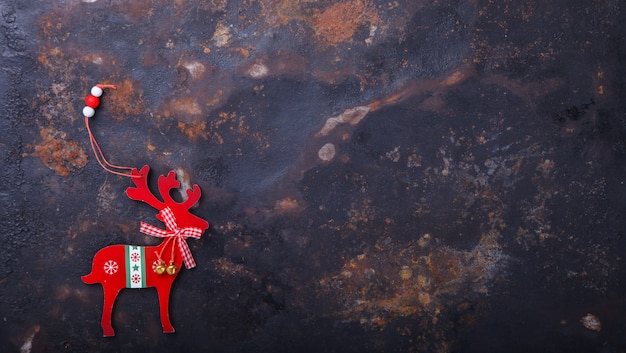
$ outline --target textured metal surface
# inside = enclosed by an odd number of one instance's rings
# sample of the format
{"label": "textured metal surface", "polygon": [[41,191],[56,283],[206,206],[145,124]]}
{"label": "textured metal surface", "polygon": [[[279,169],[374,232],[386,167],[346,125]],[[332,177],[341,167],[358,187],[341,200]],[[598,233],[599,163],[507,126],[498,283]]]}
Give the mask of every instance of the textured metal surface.
{"label": "textured metal surface", "polygon": [[[1,1],[0,5],[1,93],[0,147],[1,161],[0,351],[64,352],[197,351],[228,352],[487,352],[570,351],[620,352],[626,350],[626,304],[623,283],[626,107],[623,102],[626,14],[621,1],[445,1],[141,0]],[[203,239],[189,243],[199,267],[180,273],[172,291],[171,313],[176,334],[161,334],[156,291],[123,290],[114,309],[115,338],[101,338],[102,291],[80,282],[97,250],[112,243],[151,245],[156,241],[138,232],[139,221],[155,222],[153,209],[125,197],[128,179],[106,174],[93,159],[80,112],[89,87],[98,82],[116,84],[119,90],[106,93],[92,125],[98,139],[112,161],[138,167],[150,163],[155,175],[176,169],[184,180],[201,185],[204,197],[194,212],[212,223]],[[579,320],[589,312],[602,323],[600,332],[586,328]]]}

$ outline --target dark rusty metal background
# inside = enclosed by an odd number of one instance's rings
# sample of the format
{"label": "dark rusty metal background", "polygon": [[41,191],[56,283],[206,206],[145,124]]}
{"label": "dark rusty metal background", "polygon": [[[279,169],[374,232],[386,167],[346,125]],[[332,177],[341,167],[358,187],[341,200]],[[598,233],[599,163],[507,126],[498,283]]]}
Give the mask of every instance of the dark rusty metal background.
{"label": "dark rusty metal background", "polygon": [[[539,352],[626,352],[626,292],[623,279],[626,145],[625,64],[626,8],[617,0],[494,1],[344,0],[172,0],[1,0],[0,5],[1,94],[0,247],[0,351],[5,352]],[[194,212],[212,223],[202,240],[188,241],[199,267],[181,273],[172,290],[171,312],[176,334],[161,334],[155,290],[122,291],[114,310],[115,338],[101,338],[102,290],[80,282],[97,250],[109,244],[155,244],[155,240],[138,233],[139,221],[155,223],[155,211],[124,196],[130,180],[105,173],[93,159],[81,113],[84,97],[95,82],[116,84],[120,89],[106,92],[92,126],[110,160],[132,166],[152,165],[153,178],[173,169],[203,189],[203,198]],[[600,332],[586,329],[579,320],[589,312],[602,320]]]}

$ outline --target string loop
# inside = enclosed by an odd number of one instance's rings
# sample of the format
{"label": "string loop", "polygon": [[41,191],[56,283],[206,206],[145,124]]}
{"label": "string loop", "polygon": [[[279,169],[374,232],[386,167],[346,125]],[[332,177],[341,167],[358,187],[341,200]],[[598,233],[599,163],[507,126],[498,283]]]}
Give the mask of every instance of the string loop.
{"label": "string loop", "polygon": [[91,94],[87,96],[85,100],[86,104],[85,108],[83,110],[83,114],[85,118],[85,124],[89,137],[91,146],[95,157],[100,166],[106,171],[113,174],[126,177],[135,178],[142,177],[138,174],[132,174],[132,170],[136,168],[111,164],[106,158],[102,150],[90,128],[89,121],[95,114],[95,109],[100,105],[100,97],[103,93],[103,89],[110,89],[117,90],[116,86],[107,84],[96,84],[91,90]]}

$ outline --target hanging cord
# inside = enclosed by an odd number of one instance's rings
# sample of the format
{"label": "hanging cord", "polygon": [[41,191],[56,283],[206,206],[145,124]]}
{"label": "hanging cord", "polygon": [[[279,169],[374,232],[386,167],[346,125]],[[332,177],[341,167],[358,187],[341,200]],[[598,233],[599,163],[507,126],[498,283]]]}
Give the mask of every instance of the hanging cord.
{"label": "hanging cord", "polygon": [[[158,261],[162,264],[166,264],[166,262],[162,259],[163,253],[168,244],[173,238],[174,237],[168,237],[163,244],[159,252],[155,251],[154,252],[157,257]],[[170,265],[174,263],[174,251],[176,243],[176,241],[173,242],[172,247],[170,262]]]}
{"label": "hanging cord", "polygon": [[105,88],[110,88],[116,90],[116,86],[113,85],[97,84],[91,89],[91,94],[85,98],[86,105],[83,110],[83,114],[85,118],[85,124],[89,135],[90,143],[96,159],[102,168],[106,171],[113,174],[126,177],[137,178],[142,176],[131,172],[134,168],[130,167],[115,165],[109,162],[105,157],[103,152],[90,128],[89,121],[95,114],[95,108],[99,107],[101,97]]}
{"label": "hanging cord", "polygon": [[175,250],[177,241],[179,241],[179,238],[177,237],[175,237],[175,239],[173,243],[172,242],[171,256],[170,261],[170,265],[174,265],[175,259]]}

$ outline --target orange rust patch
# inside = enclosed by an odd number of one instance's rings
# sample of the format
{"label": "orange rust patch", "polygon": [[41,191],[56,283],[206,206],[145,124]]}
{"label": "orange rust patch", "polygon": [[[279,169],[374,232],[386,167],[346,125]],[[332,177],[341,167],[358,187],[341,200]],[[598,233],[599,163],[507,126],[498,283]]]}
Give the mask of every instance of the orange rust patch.
{"label": "orange rust patch", "polygon": [[362,0],[357,0],[343,3],[336,3],[317,13],[313,17],[311,23],[314,28],[316,34],[323,44],[332,46],[342,42],[351,42],[354,34],[359,27],[368,23],[373,24],[377,24],[380,20],[378,14],[370,3]]}
{"label": "orange rust patch", "polygon": [[[345,225],[347,229],[357,229],[360,223],[366,223],[375,219],[376,217],[376,207],[372,205],[372,200],[368,198],[364,198],[357,202],[353,203],[351,208],[348,212],[348,221]],[[365,187],[364,183],[362,187]]]}
{"label": "orange rust patch", "polygon": [[258,276],[242,265],[240,264],[236,264],[229,260],[225,258],[221,258],[212,261],[214,266],[215,270],[223,276],[238,276],[247,277],[255,279],[258,279]]}
{"label": "orange rust patch", "polygon": [[117,90],[107,90],[103,102],[110,111],[113,118],[118,121],[124,120],[130,116],[137,115],[144,111],[144,103],[142,90],[135,87],[132,80],[128,78],[121,81],[118,81],[114,79],[104,83],[116,85]]}
{"label": "orange rust patch", "polygon": [[66,134],[53,128],[48,127],[40,129],[40,134],[43,141],[35,147],[34,155],[40,158],[46,166],[61,176],[68,176],[72,169],[81,169],[87,164],[87,154],[80,148],[78,143],[74,141],[66,141]]}
{"label": "orange rust patch", "polygon": [[70,36],[70,31],[68,31],[64,28],[64,24],[68,21],[68,13],[61,13],[54,11],[51,12],[43,15],[40,18],[37,25],[40,31],[39,35],[44,38],[45,38],[50,42],[59,42],[64,41]]}
{"label": "orange rust patch", "polygon": [[250,53],[248,49],[242,47],[238,47],[236,48],[231,48],[231,51],[235,52],[242,56],[242,57],[246,58],[250,57]]}
{"label": "orange rust patch", "polygon": [[441,80],[441,85],[445,87],[456,85],[464,81],[469,77],[474,74],[473,69],[475,67],[469,65],[464,69],[453,72],[446,77],[442,82]]}
{"label": "orange rust patch", "polygon": [[62,48],[54,46],[55,47],[50,47],[46,46],[38,50],[38,61],[47,71],[49,76],[58,77],[60,81],[69,81],[73,74],[77,59],[65,53]]}
{"label": "orange rust patch", "polygon": [[198,115],[202,114],[202,109],[195,97],[185,97],[176,99],[169,103],[165,113],[166,117],[172,114],[172,111],[189,115]]}
{"label": "orange rust patch", "polygon": [[312,71],[312,76],[319,80],[333,84],[336,84],[344,80],[348,77],[350,77],[354,74],[354,70],[348,67],[349,68],[345,68],[338,70],[327,71],[321,70],[316,70]]}
{"label": "orange rust patch", "polygon": [[302,18],[302,8],[306,1],[298,0],[284,0],[274,1],[260,0],[259,3],[262,9],[262,14],[261,18],[268,24],[271,26],[278,26],[286,24],[293,20]]}
{"label": "orange rust patch", "polygon": [[[230,93],[234,87],[229,76],[223,73],[217,72],[215,68],[206,63],[202,63],[204,70],[201,74],[198,70],[202,70],[201,66],[192,64],[201,62],[193,60],[194,61],[181,61],[181,68],[184,67],[190,74],[190,78],[196,73],[196,79],[190,79],[186,82],[186,89],[190,92],[195,92],[195,94],[186,94],[182,95],[174,92],[166,99],[159,109],[159,116],[166,118],[175,118],[180,121],[189,122],[203,118],[210,114],[213,109],[225,103]],[[214,82],[221,82],[216,86]]]}
{"label": "orange rust patch", "polygon": [[178,121],[178,129],[190,139],[194,141],[201,137],[206,140],[208,136],[206,129],[206,121],[195,121],[188,123]]}
{"label": "orange rust patch", "polygon": [[297,200],[296,200],[289,197],[279,200],[276,201],[274,209],[275,211],[276,212],[280,214],[294,212],[301,210],[301,206],[298,204]]}
{"label": "orange rust patch", "polygon": [[471,250],[464,251],[447,248],[433,247],[430,234],[422,236],[423,241],[419,240],[401,244],[386,241],[386,237],[382,237],[373,248],[351,259],[345,259],[343,266],[329,276],[321,279],[318,286],[320,293],[336,299],[340,305],[338,309],[344,319],[373,327],[383,328],[389,322],[399,317],[422,316],[436,324],[437,318],[437,308],[452,295],[462,292],[469,285],[478,293],[487,293],[487,282],[493,279],[498,272],[499,264],[507,259],[502,254],[497,241],[499,233],[494,231],[484,235],[479,244]]}
{"label": "orange rust patch", "polygon": [[451,282],[457,277],[459,271],[458,269],[460,265],[457,253],[440,249],[430,254],[427,264],[431,274],[432,281],[437,284],[442,286]]}
{"label": "orange rust patch", "polygon": [[210,131],[211,137],[215,142],[220,144],[224,143],[224,135],[229,134],[236,133],[236,139],[237,143],[240,143],[247,138],[256,143],[259,148],[268,148],[270,144],[269,140],[265,136],[258,132],[253,132],[246,123],[246,117],[243,115],[239,116],[234,112],[223,112],[218,113],[218,119],[210,121]]}
{"label": "orange rust patch", "polygon": [[223,89],[218,89],[215,93],[208,97],[208,100],[206,104],[207,107],[214,107],[222,103],[224,99],[224,93],[225,93]]}

